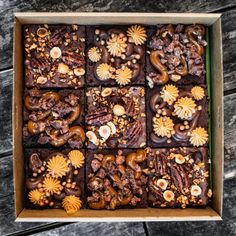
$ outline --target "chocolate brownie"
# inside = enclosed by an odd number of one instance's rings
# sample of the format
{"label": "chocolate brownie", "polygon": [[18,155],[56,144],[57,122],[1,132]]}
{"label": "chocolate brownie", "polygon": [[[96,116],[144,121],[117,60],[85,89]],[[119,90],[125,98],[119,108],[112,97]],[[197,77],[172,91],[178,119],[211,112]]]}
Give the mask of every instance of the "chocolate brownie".
{"label": "chocolate brownie", "polygon": [[84,86],[85,64],[84,54],[85,48],[85,26],[73,25],[24,25],[25,67],[25,85],[29,88],[35,87],[46,88],[60,88],[64,87],[77,88]]}
{"label": "chocolate brownie", "polygon": [[187,148],[183,148],[161,149],[149,149],[148,154],[147,164],[150,169],[151,174],[149,178],[148,187],[149,190],[148,197],[149,206],[156,207],[180,207],[184,208],[187,206],[206,206],[210,200],[212,192],[208,185],[209,168],[208,159],[208,153],[207,148],[203,147],[199,148]]}
{"label": "chocolate brownie", "polygon": [[23,132],[24,142],[24,146],[29,147],[43,146],[44,147],[59,147],[64,145],[73,148],[81,148],[85,139],[85,134],[83,129],[84,123],[84,90],[66,90],[66,89],[58,91],[33,89],[31,90],[26,90],[24,98],[24,127]]}
{"label": "chocolate brownie", "polygon": [[100,209],[108,209],[113,210],[119,208],[134,208],[147,207],[147,190],[146,188],[148,177],[145,173],[146,169],[146,150],[130,150],[126,149],[124,150],[105,150],[99,151],[91,150],[87,152],[86,172],[87,194],[87,204],[88,208],[99,210]]}
{"label": "chocolate brownie", "polygon": [[87,57],[88,55],[87,64],[87,73],[88,71],[87,81],[88,85],[125,85],[129,84],[134,85],[143,85],[145,81],[145,43],[147,36],[145,27],[140,25],[124,26],[114,26],[105,25],[101,26],[87,26]]}
{"label": "chocolate brownie", "polygon": [[205,28],[203,25],[168,25],[164,25],[150,26],[148,29],[147,52],[146,56],[147,66],[147,79],[149,87],[153,87],[155,85],[162,85],[171,82],[178,84],[201,84],[205,83],[205,77],[204,48],[208,43],[204,40]]}
{"label": "chocolate brownie", "polygon": [[88,148],[140,148],[146,146],[146,128],[145,105],[145,91],[143,87],[129,87],[117,88],[113,87],[97,88],[88,88],[86,93],[87,99],[86,129],[87,130],[86,135],[88,139]]}
{"label": "chocolate brownie", "polygon": [[85,196],[84,184],[85,180],[84,157],[84,150],[77,150],[65,149],[61,150],[51,149],[25,149],[26,171],[26,193],[25,198],[26,204],[26,208],[35,209],[54,208],[64,208],[69,213],[74,213],[70,211],[76,211],[85,206],[86,197]]}
{"label": "chocolate brownie", "polygon": [[164,147],[187,146],[206,146],[208,142],[208,102],[206,86],[205,85],[191,86],[179,86],[171,84],[160,87],[155,87],[152,89],[148,89],[147,94],[147,129],[148,145],[151,147]]}

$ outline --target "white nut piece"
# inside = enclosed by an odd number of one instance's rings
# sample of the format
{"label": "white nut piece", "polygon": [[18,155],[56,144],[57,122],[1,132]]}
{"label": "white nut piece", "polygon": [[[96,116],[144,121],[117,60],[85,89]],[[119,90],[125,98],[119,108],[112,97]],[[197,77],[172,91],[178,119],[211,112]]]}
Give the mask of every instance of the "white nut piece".
{"label": "white nut piece", "polygon": [[118,104],[117,104],[113,107],[113,111],[114,115],[119,116],[121,116],[125,114],[125,110],[124,107]]}
{"label": "white nut piece", "polygon": [[69,68],[66,64],[62,63],[59,63],[58,68],[58,72],[62,74],[67,74],[69,72]]}
{"label": "white nut piece", "polygon": [[106,97],[112,94],[112,88],[106,88],[102,90],[101,95],[102,97]]}
{"label": "white nut piece", "polygon": [[192,196],[197,196],[201,195],[202,191],[203,190],[199,187],[201,186],[196,185],[192,185],[191,188],[191,190],[190,191]]}
{"label": "white nut piece", "polygon": [[48,35],[48,30],[45,28],[44,27],[40,27],[37,31],[37,35],[42,38],[43,38]]}
{"label": "white nut piece", "polygon": [[74,74],[77,76],[81,76],[85,74],[85,70],[82,68],[75,68],[74,70]]}
{"label": "white nut piece", "polygon": [[98,145],[98,141],[97,137],[95,133],[91,131],[87,131],[86,134],[86,136],[89,140],[91,142],[95,145]]}
{"label": "white nut piece", "polygon": [[111,133],[111,130],[109,126],[108,125],[104,125],[100,127],[98,131],[100,136],[105,140],[106,140],[110,137]]}
{"label": "white nut piece", "polygon": [[173,192],[169,190],[166,190],[163,194],[164,199],[168,202],[170,202],[174,200],[175,196]]}
{"label": "white nut piece", "polygon": [[53,59],[57,59],[57,58],[61,57],[61,55],[62,53],[60,48],[58,47],[53,47],[50,51],[50,55]]}
{"label": "white nut piece", "polygon": [[168,181],[167,181],[164,179],[159,179],[154,182],[156,186],[157,186],[163,190],[167,190],[166,189],[168,185]]}
{"label": "white nut piece", "polygon": [[36,81],[38,85],[39,84],[45,84],[47,82],[47,78],[43,76],[39,76]]}
{"label": "white nut piece", "polygon": [[174,74],[170,76],[170,79],[175,82],[176,82],[181,79],[181,76],[179,75]]}
{"label": "white nut piece", "polygon": [[110,127],[111,133],[111,134],[115,134],[117,130],[116,127],[113,122],[109,122],[106,124]]}
{"label": "white nut piece", "polygon": [[175,162],[179,164],[183,164],[185,161],[185,157],[180,154],[176,154],[174,155],[175,157]]}

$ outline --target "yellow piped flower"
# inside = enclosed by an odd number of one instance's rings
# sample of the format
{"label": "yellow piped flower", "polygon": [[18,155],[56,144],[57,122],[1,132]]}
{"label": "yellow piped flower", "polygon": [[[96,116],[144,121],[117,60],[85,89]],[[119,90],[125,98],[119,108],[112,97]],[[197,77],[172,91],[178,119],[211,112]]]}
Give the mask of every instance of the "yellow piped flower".
{"label": "yellow piped flower", "polygon": [[108,51],[112,56],[119,57],[124,53],[127,46],[125,37],[121,37],[121,36],[115,34],[114,36],[107,41],[107,47]]}
{"label": "yellow piped flower", "polygon": [[69,152],[68,155],[69,159],[71,162],[71,163],[75,168],[79,168],[83,166],[84,162],[84,155],[81,151],[77,150],[73,150]]}
{"label": "yellow piped flower", "polygon": [[166,87],[165,85],[160,93],[162,98],[164,102],[167,102],[170,106],[175,100],[176,102],[176,100],[179,95],[179,91],[177,87],[173,85],[166,85]]}
{"label": "yellow piped flower", "polygon": [[106,63],[103,63],[101,64],[97,67],[96,72],[100,80],[106,80],[110,79],[111,75],[112,75],[111,72],[112,67]]}
{"label": "yellow piped flower", "polygon": [[65,210],[66,210],[67,214],[73,214],[78,211],[81,207],[82,206],[82,202],[81,202],[80,198],[73,195],[69,195],[71,196],[66,196],[62,201],[62,205]]}
{"label": "yellow piped flower", "polygon": [[139,25],[135,25],[133,26],[132,26],[127,30],[127,34],[131,39],[134,43],[136,45],[140,45],[144,44],[144,43],[146,40],[147,36],[145,28]]}
{"label": "yellow piped flower", "polygon": [[89,49],[88,54],[89,59],[93,62],[98,62],[101,58],[101,53],[100,53],[98,48],[97,47],[93,47]]}
{"label": "yellow piped flower", "polygon": [[207,131],[203,128],[201,127],[197,127],[199,128],[196,128],[191,132],[190,137],[190,143],[194,146],[198,147],[204,145],[208,140],[208,135]]}
{"label": "yellow piped flower", "polygon": [[116,73],[115,78],[116,82],[120,85],[125,85],[129,83],[132,78],[132,73],[131,69],[130,69],[127,67],[123,68],[125,69],[120,69],[116,70]]}
{"label": "yellow piped flower", "polygon": [[31,190],[28,195],[30,201],[34,204],[41,204],[39,203],[43,202],[43,200],[45,196],[45,195],[44,193],[39,191],[38,189],[33,189],[35,190]]}
{"label": "yellow piped flower", "polygon": [[182,119],[186,119],[192,116],[196,111],[196,105],[193,99],[188,97],[182,97],[176,101],[174,107],[174,111],[177,116]]}
{"label": "yellow piped flower", "polygon": [[155,134],[162,137],[169,136],[171,136],[171,131],[173,131],[174,124],[171,118],[166,116],[162,117],[154,117],[153,120],[153,129]]}
{"label": "yellow piped flower", "polygon": [[203,99],[205,95],[204,89],[203,88],[199,86],[196,86],[191,89],[192,96],[193,94],[194,99],[199,100]]}
{"label": "yellow piped flower", "polygon": [[45,178],[43,182],[42,186],[45,192],[47,192],[51,194],[58,193],[56,192],[60,191],[61,187],[62,187],[59,180],[51,177],[47,177],[49,178]]}
{"label": "yellow piped flower", "polygon": [[61,177],[66,175],[66,172],[70,171],[66,160],[63,156],[59,155],[55,155],[57,156],[52,157],[48,162],[47,166],[49,174],[53,176],[51,177]]}

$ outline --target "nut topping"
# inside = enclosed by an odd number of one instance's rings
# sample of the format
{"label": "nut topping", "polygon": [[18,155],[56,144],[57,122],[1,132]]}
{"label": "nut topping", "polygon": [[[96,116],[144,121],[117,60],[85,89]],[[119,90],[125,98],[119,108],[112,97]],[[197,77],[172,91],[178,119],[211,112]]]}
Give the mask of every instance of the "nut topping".
{"label": "nut topping", "polygon": [[125,114],[125,108],[122,106],[118,104],[117,104],[113,107],[113,111],[114,115],[119,116],[121,116]]}
{"label": "nut topping", "polygon": [[192,185],[191,188],[191,195],[193,196],[197,196],[201,195],[202,191],[203,190],[199,187],[201,186],[196,185]]}
{"label": "nut topping", "polygon": [[100,127],[98,131],[100,136],[106,140],[110,137],[111,133],[111,130],[109,126],[108,125],[104,125]]}
{"label": "nut topping", "polygon": [[50,51],[50,55],[53,59],[57,59],[57,58],[61,57],[61,55],[62,53],[60,48],[58,47],[53,47]]}
{"label": "nut topping", "polygon": [[42,27],[37,30],[37,35],[42,38],[43,38],[48,35],[48,30],[46,28]]}
{"label": "nut topping", "polygon": [[164,179],[159,179],[155,181],[155,185],[159,187],[163,190],[167,190],[166,189],[168,185],[168,181],[167,181]]}
{"label": "nut topping", "polygon": [[164,199],[168,202],[170,202],[174,200],[175,196],[173,192],[169,190],[166,190],[163,194]]}

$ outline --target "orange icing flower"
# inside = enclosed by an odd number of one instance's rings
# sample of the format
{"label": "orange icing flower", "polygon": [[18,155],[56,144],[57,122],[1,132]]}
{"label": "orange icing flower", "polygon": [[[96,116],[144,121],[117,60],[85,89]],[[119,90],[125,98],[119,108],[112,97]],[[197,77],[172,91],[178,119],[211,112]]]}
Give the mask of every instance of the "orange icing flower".
{"label": "orange icing flower", "polygon": [[116,82],[120,85],[125,85],[129,83],[132,77],[132,71],[127,67],[123,68],[125,69],[120,69],[116,70],[116,73],[115,78]]}
{"label": "orange icing flower", "polygon": [[68,214],[73,214],[78,211],[81,207],[82,206],[82,202],[81,202],[80,198],[73,195],[69,195],[71,196],[66,196],[62,201],[62,205],[64,209],[65,209]]}
{"label": "orange icing flower", "polygon": [[107,44],[108,51],[111,55],[115,57],[120,57],[125,51],[126,46],[127,48],[127,44],[125,43],[127,39],[124,37],[122,37],[118,35],[114,34],[108,41]]}
{"label": "orange icing flower", "polygon": [[205,95],[204,89],[203,88],[199,86],[196,86],[191,89],[192,96],[193,94],[194,99],[199,100],[203,99]]}
{"label": "orange icing flower", "polygon": [[169,84],[171,85],[168,85],[164,86],[161,92],[160,93],[162,98],[164,102],[166,102],[171,105],[175,100],[176,102],[176,100],[179,95],[179,91],[177,87],[173,85]]}
{"label": "orange icing flower", "polygon": [[101,53],[100,53],[98,48],[97,47],[93,47],[89,49],[88,54],[88,58],[93,62],[98,62],[101,58]]}
{"label": "orange icing flower", "polygon": [[110,79],[112,75],[111,71],[112,67],[106,63],[103,63],[101,64],[97,67],[96,72],[100,80],[106,80]]}
{"label": "orange icing flower", "polygon": [[132,43],[133,41],[135,45],[140,45],[144,44],[144,41],[145,43],[147,37],[146,32],[144,28],[145,27],[143,27],[139,25],[133,25],[135,26],[132,26],[127,30],[127,34],[129,38],[130,36]]}
{"label": "orange icing flower", "polygon": [[204,145],[208,140],[208,136],[207,132],[204,128],[200,127],[196,128],[191,132],[190,138],[190,142],[193,146],[197,146],[198,147]]}
{"label": "orange icing flower", "polygon": [[61,187],[62,187],[59,180],[55,179],[51,177],[46,178],[44,179],[42,187],[43,187],[44,191],[49,193],[51,194],[58,193],[56,192],[60,191]]}
{"label": "orange icing flower", "polygon": [[182,119],[186,119],[192,116],[196,111],[196,105],[193,99],[188,97],[181,97],[175,102],[174,109],[175,109],[174,111],[177,116]]}
{"label": "orange icing flower", "polygon": [[34,204],[38,204],[39,205],[42,201],[43,203],[44,196],[45,198],[45,193],[41,192],[37,189],[33,189],[35,190],[31,190],[28,195],[29,196],[29,200]]}
{"label": "orange icing flower", "polygon": [[162,117],[154,117],[153,120],[153,127],[154,133],[158,135],[159,136],[163,137],[167,136],[171,136],[171,131],[173,131],[174,124],[171,118],[166,116]]}
{"label": "orange icing flower", "polygon": [[51,177],[61,177],[66,175],[66,172],[70,171],[66,160],[63,156],[59,155],[55,155],[57,156],[52,157],[48,162],[47,166],[49,174],[53,176]]}
{"label": "orange icing flower", "polygon": [[84,154],[78,150],[73,150],[68,153],[69,160],[70,160],[72,165],[76,168],[79,168],[83,166],[84,162]]}

